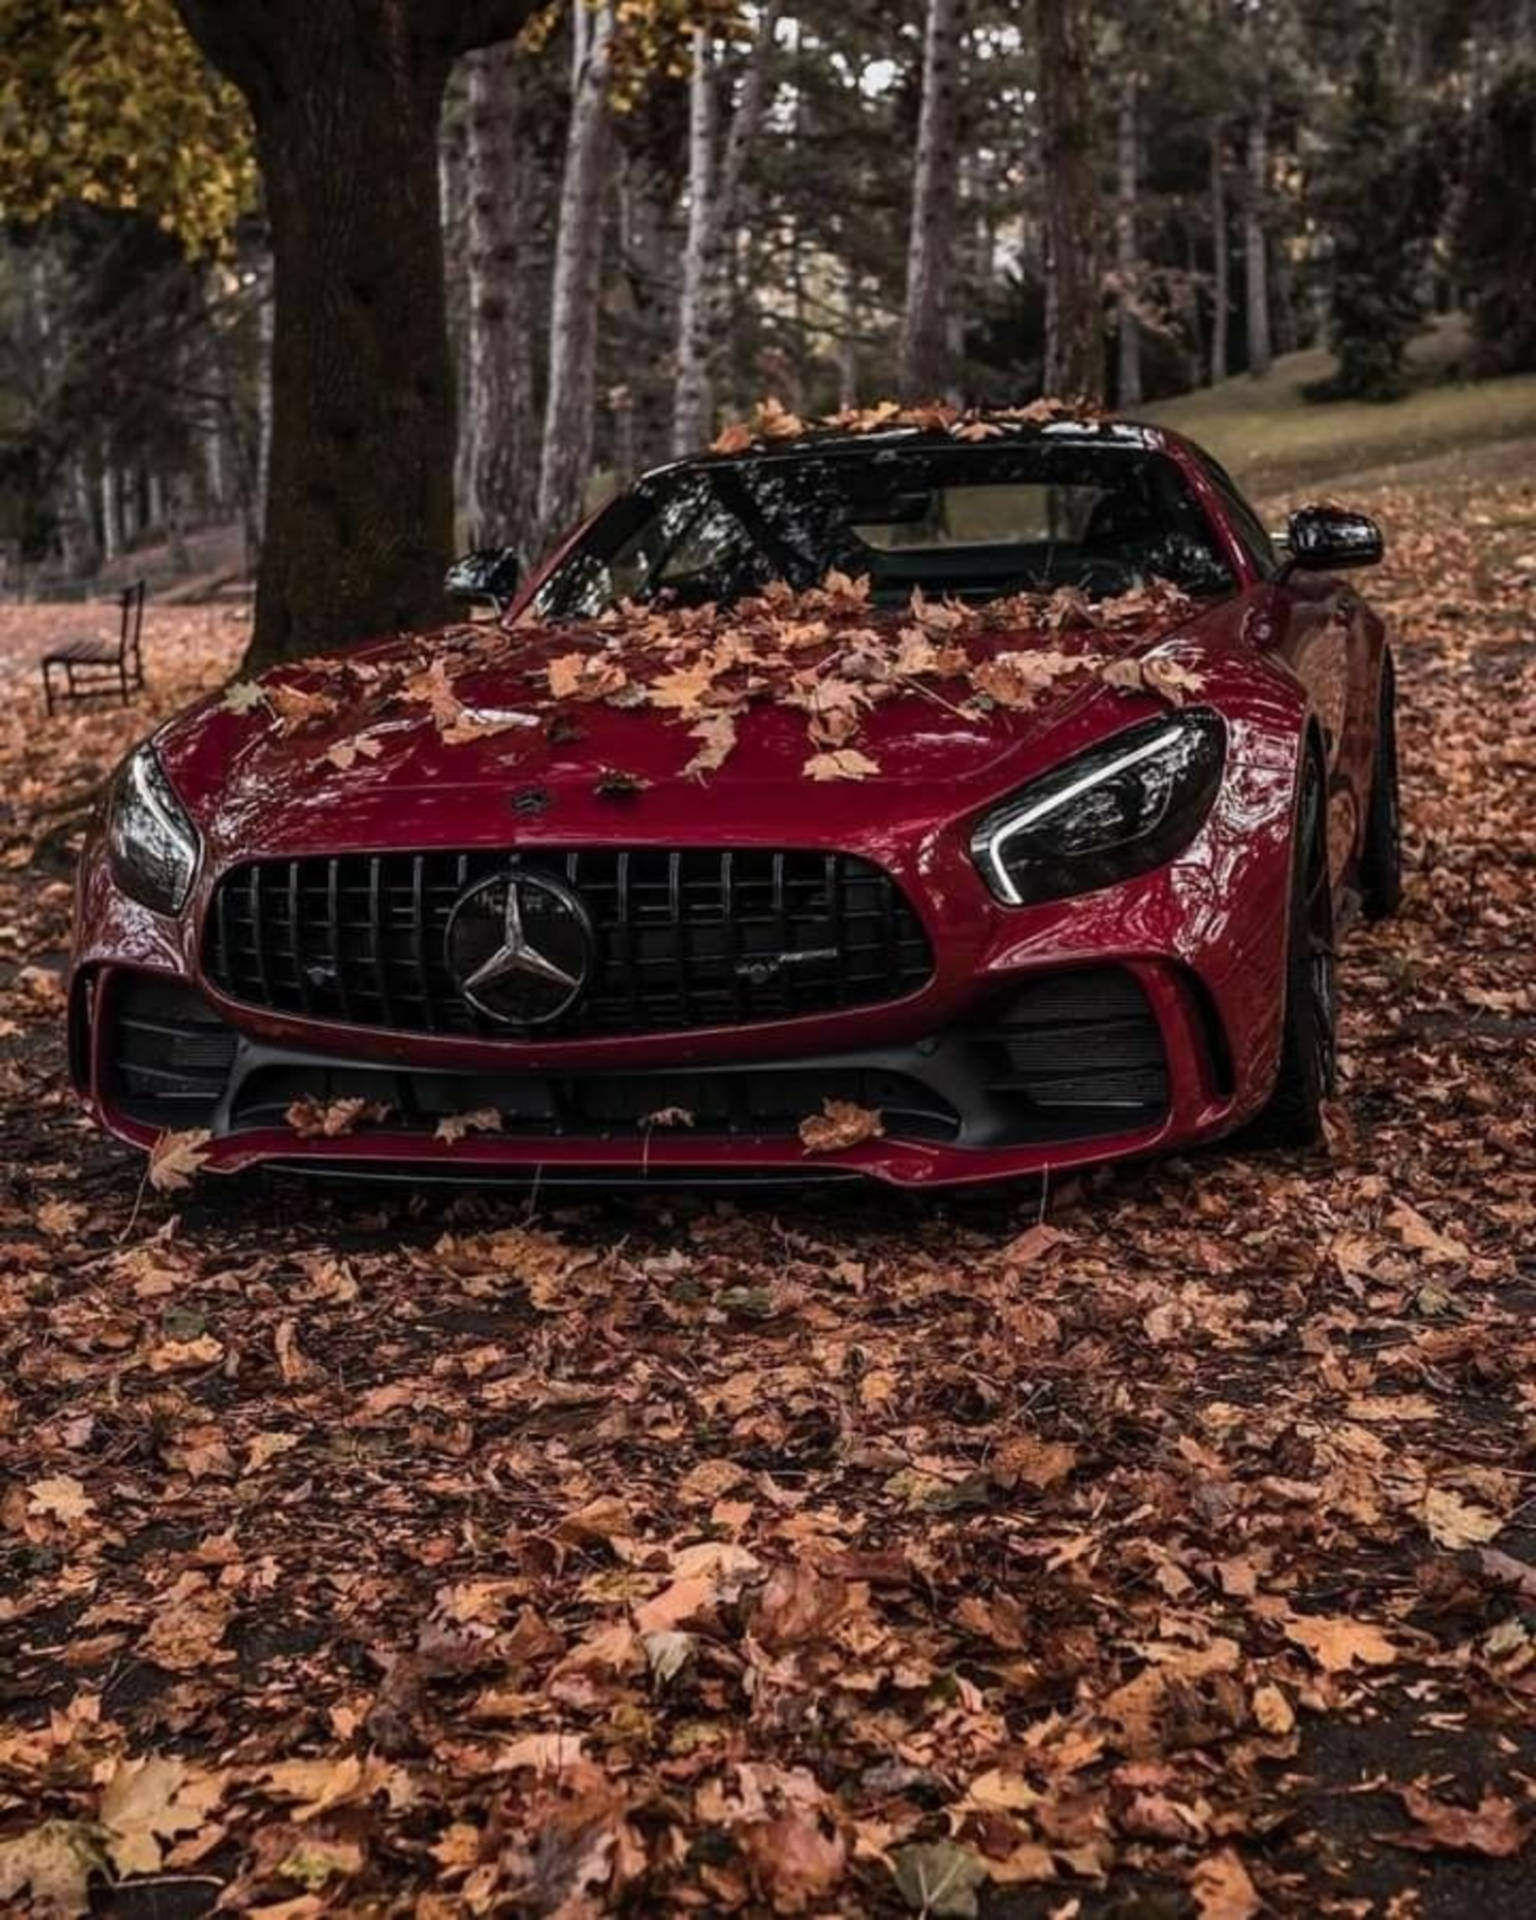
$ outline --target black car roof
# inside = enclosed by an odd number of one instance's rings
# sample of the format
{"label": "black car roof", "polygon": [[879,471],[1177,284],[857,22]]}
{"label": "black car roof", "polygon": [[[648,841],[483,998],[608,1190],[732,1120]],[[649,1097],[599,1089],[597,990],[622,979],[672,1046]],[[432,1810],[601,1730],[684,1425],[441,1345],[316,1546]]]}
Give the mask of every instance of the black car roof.
{"label": "black car roof", "polygon": [[1164,449],[1178,437],[1160,426],[1125,419],[1065,418],[1045,422],[1021,420],[983,411],[965,415],[956,425],[980,422],[996,430],[983,439],[969,440],[948,428],[896,424],[863,431],[833,424],[809,423],[797,433],[753,440],[749,445],[727,451],[709,449],[655,467],[644,477],[652,478],[677,470],[744,464],[815,454],[856,454],[898,447],[985,451],[1005,444],[1039,440],[1067,444],[1129,447],[1144,451]]}

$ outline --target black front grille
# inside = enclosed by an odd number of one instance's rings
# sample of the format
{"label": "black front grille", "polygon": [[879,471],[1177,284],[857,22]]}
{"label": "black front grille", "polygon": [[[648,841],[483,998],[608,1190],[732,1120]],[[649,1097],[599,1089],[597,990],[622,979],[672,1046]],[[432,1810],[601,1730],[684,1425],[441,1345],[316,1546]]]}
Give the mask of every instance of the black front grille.
{"label": "black front grille", "polygon": [[196,990],[182,982],[126,972],[113,980],[108,996],[104,1069],[109,1099],[121,1113],[146,1125],[173,1130],[209,1126],[233,1065],[238,1037]]}
{"label": "black front grille", "polygon": [[219,990],[241,1003],[343,1024],[428,1033],[506,1033],[463,1000],[447,970],[444,936],[454,905],[469,886],[515,866],[559,878],[582,898],[596,931],[598,950],[590,986],[567,1015],[539,1032],[560,1037],[658,1032],[767,1021],[899,999],[928,982],[933,958],[922,924],[892,879],[878,867],[852,855],[806,851],[601,849],[576,852],[389,853],[259,862],[231,871],[218,886],[204,929],[204,965]]}

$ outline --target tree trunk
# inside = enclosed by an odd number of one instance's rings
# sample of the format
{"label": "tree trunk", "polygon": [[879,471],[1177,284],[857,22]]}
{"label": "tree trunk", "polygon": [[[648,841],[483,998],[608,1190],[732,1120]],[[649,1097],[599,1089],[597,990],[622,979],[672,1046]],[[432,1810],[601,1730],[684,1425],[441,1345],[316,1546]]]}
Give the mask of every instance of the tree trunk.
{"label": "tree trunk", "polygon": [[257,436],[255,480],[248,545],[259,552],[267,522],[274,418],[273,395],[273,363],[275,328],[272,261],[269,254],[259,264],[257,399]]}
{"label": "tree trunk", "polygon": [[581,514],[593,447],[598,304],[600,295],[603,196],[609,140],[607,92],[613,22],[612,0],[604,0],[587,28],[582,25],[585,8],[577,7],[579,57],[560,198],[550,329],[550,364],[538,496],[539,544],[550,545]]}
{"label": "tree trunk", "polygon": [[747,157],[758,131],[765,102],[767,68],[783,0],[769,0],[762,11],[736,105],[730,117],[723,151],[716,165],[716,123],[720,109],[712,34],[704,27],[693,30],[690,81],[688,219],[679,323],[673,453],[681,457],[712,437],[716,364],[728,316],[728,245]]}
{"label": "tree trunk", "polygon": [[467,516],[475,543],[523,547],[530,542],[537,503],[538,462],[533,353],[535,319],[528,296],[532,282],[531,212],[537,183],[530,176],[516,59],[510,44],[478,51],[469,61],[468,222],[469,304],[466,398]]}
{"label": "tree trunk", "polygon": [[102,556],[104,563],[110,564],[120,556],[124,544],[120,473],[109,451],[103,458],[101,473]]}
{"label": "tree trunk", "polygon": [[1244,219],[1249,372],[1256,378],[1268,373],[1272,363],[1268,284],[1266,219],[1268,182],[1268,127],[1269,99],[1267,78],[1247,133],[1248,187],[1244,203]]}
{"label": "tree trunk", "polygon": [[712,408],[708,361],[707,280],[715,188],[715,122],[718,105],[712,32],[700,25],[691,34],[687,184],[688,208],[678,332],[677,369],[672,444],[674,456],[688,454],[707,440]]}
{"label": "tree trunk", "polygon": [[943,384],[946,358],[946,326],[955,216],[958,134],[958,73],[962,34],[962,0],[928,0],[918,144],[909,235],[906,300],[900,351],[900,384],[902,397],[912,400],[936,398]]}
{"label": "tree trunk", "polygon": [[1116,246],[1118,334],[1117,403],[1122,410],[1138,407],[1142,402],[1141,345],[1139,326],[1135,310],[1140,267],[1137,236],[1138,170],[1138,98],[1139,76],[1131,69],[1122,83],[1117,119],[1117,167]]}
{"label": "tree trunk", "polygon": [[1093,151],[1093,105],[1090,88],[1090,23],[1086,0],[1038,0],[1044,163],[1047,204],[1047,334],[1044,381],[1046,392],[1098,405],[1104,398],[1105,366],[1098,231],[1099,211]]}
{"label": "tree trunk", "polygon": [[245,93],[252,111],[274,257],[273,420],[269,486],[248,668],[429,621],[446,612],[441,576],[451,554],[454,429],[439,220],[436,138],[442,90],[456,54],[518,31],[534,0],[176,0],[203,52]]}
{"label": "tree trunk", "polygon": [[843,287],[843,330],[838,346],[839,408],[846,410],[856,407],[858,403],[859,374],[858,357],[858,334],[860,322],[860,278],[857,268],[845,261]]}
{"label": "tree trunk", "polygon": [[1210,136],[1210,197],[1213,259],[1212,288],[1213,307],[1210,370],[1210,383],[1214,385],[1228,378],[1230,370],[1229,330],[1230,322],[1230,275],[1229,232],[1222,122],[1218,120],[1213,123]]}

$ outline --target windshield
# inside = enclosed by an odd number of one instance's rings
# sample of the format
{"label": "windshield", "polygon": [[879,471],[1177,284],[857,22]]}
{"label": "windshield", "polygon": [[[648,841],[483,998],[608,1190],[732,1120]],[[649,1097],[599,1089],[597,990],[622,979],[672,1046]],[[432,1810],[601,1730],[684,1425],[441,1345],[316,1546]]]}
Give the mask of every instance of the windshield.
{"label": "windshield", "polygon": [[1032,442],[997,446],[841,448],[679,467],[651,476],[611,504],[541,589],[535,605],[546,618],[590,618],[619,602],[728,605],[781,579],[800,590],[816,585],[834,568],[869,577],[875,604],[903,604],[914,590],[972,600],[1073,585],[1096,597],[1123,593],[1157,575],[1201,597],[1229,591],[1235,583],[1209,521],[1169,457],[1137,445]]}

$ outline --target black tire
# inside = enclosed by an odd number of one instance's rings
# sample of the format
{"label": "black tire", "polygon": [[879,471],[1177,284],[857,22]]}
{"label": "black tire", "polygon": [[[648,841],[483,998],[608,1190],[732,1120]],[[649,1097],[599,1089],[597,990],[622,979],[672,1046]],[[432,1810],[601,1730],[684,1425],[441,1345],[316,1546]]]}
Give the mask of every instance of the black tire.
{"label": "black tire", "polygon": [[1246,1143],[1257,1146],[1312,1146],[1322,1137],[1322,1106],[1335,1088],[1337,1011],[1332,894],[1329,872],[1324,774],[1317,756],[1309,751],[1303,775],[1295,829],[1285,984],[1286,1000],[1280,1062],[1275,1085],[1268,1102],[1245,1132]]}
{"label": "black tire", "polygon": [[1397,911],[1402,895],[1402,858],[1399,772],[1395,725],[1395,676],[1390,655],[1383,663],[1379,704],[1376,759],[1367,811],[1365,836],[1360,862],[1361,906],[1366,919],[1373,921],[1390,917]]}

